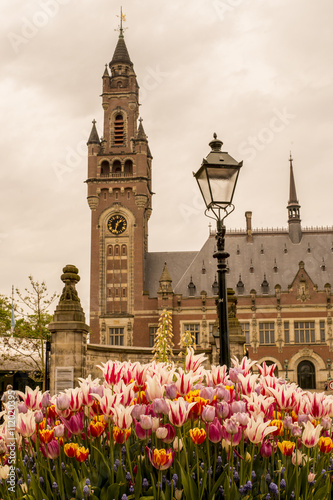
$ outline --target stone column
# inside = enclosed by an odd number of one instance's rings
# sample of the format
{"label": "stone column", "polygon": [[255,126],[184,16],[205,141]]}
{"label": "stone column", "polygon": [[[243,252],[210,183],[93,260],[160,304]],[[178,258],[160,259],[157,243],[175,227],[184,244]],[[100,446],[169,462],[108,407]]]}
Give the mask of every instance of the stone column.
{"label": "stone column", "polygon": [[65,389],[74,387],[78,385],[78,377],[86,377],[86,363],[87,335],[89,331],[89,327],[85,322],[85,316],[75,286],[79,281],[78,269],[72,265],[67,265],[63,270],[61,278],[65,285],[57,307],[54,314],[52,323],[48,325],[51,335],[50,380],[50,391],[52,395]]}

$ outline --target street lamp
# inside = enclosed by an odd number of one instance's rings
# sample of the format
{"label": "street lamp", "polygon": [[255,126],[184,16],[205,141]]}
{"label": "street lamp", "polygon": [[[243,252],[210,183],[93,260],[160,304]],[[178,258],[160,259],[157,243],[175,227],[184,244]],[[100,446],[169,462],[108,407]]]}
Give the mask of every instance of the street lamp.
{"label": "street lamp", "polygon": [[331,359],[328,358],[327,361],[328,377],[328,381],[331,381]]}
{"label": "street lamp", "polygon": [[205,215],[216,220],[217,226],[216,236],[217,244],[217,250],[213,255],[217,260],[219,295],[218,300],[219,330],[220,345],[219,358],[220,365],[225,365],[230,368],[230,352],[228,322],[228,311],[226,281],[227,261],[229,255],[225,250],[225,235],[226,229],[224,224],[224,220],[235,208],[232,201],[240,169],[243,163],[239,163],[226,152],[221,152],[222,141],[218,140],[215,133],[214,138],[209,144],[211,150],[206,159],[203,159],[201,166],[197,172],[193,174],[196,179],[206,206]]}
{"label": "street lamp", "polygon": [[286,370],[285,380],[288,382],[289,381],[288,376],[288,371],[289,361],[290,360],[286,359],[284,361],[285,372]]}

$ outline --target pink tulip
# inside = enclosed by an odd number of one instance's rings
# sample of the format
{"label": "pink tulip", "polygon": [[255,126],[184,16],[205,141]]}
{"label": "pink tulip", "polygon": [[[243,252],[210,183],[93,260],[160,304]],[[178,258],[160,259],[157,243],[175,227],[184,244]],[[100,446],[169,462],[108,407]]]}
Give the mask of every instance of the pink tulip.
{"label": "pink tulip", "polygon": [[169,383],[171,384],[166,385],[165,389],[166,391],[166,397],[170,399],[172,399],[176,398],[177,394],[177,388],[175,384],[173,383]]}
{"label": "pink tulip", "polygon": [[167,433],[166,437],[162,438],[163,442],[169,444],[174,440],[175,436],[175,430],[173,426],[169,424],[165,424],[165,425],[161,427],[167,429]]}
{"label": "pink tulip", "polygon": [[150,429],[149,431],[148,431],[144,429],[140,423],[141,422],[135,422],[135,427],[134,425],[136,436],[137,434],[138,439],[143,440],[147,438],[151,433]]}
{"label": "pink tulip", "polygon": [[325,403],[328,401],[326,394],[324,392],[320,393],[312,392],[314,393],[307,392],[306,396],[308,400],[306,404],[306,409],[305,413],[310,414],[314,419],[319,419],[328,414],[328,408]]}
{"label": "pink tulip", "polygon": [[157,399],[154,399],[153,403],[152,404],[153,410],[155,414],[160,414],[167,415],[169,411],[169,408],[167,404],[165,399],[161,398]]}
{"label": "pink tulip", "polygon": [[311,448],[318,444],[322,427],[321,425],[317,425],[316,427],[312,426],[314,425],[309,421],[305,424],[301,440],[304,445],[308,448]]}
{"label": "pink tulip", "polygon": [[[82,389],[77,387],[73,389],[67,389],[66,394],[69,398],[70,401],[69,408],[71,411],[76,412],[80,410],[82,406],[83,402],[83,398]],[[86,394],[87,398],[89,397]]]}
{"label": "pink tulip", "polygon": [[210,404],[213,400],[217,390],[211,387],[203,387],[200,392],[200,397],[209,401]]}
{"label": "pink tulip", "polygon": [[245,431],[246,435],[251,442],[257,444],[263,441],[268,434],[272,433],[278,429],[276,426],[270,426],[270,421],[264,422],[263,418],[260,414],[256,416],[251,416],[250,420]]}
{"label": "pink tulip", "polygon": [[41,406],[44,408],[46,408],[52,405],[51,398],[51,397],[48,391],[47,391],[43,393],[41,400]]}
{"label": "pink tulip", "polygon": [[109,416],[113,416],[112,409],[115,406],[120,403],[121,398],[121,394],[113,394],[111,389],[105,387],[103,397],[96,393],[92,394],[92,398],[93,397],[99,402],[100,408],[104,415]]}
{"label": "pink tulip", "polygon": [[246,427],[249,421],[249,416],[247,413],[243,412],[241,412],[233,414],[233,417],[242,427]]}
{"label": "pink tulip", "polygon": [[24,413],[24,414],[28,412],[28,409],[26,405],[22,400],[19,404],[18,402],[17,408],[19,413]]}
{"label": "pink tulip", "polygon": [[254,392],[257,385],[257,382],[258,378],[257,374],[251,374],[243,375],[241,372],[238,376],[238,381],[243,395],[245,395],[249,396]]}
{"label": "pink tulip", "polygon": [[221,442],[222,440],[222,427],[218,419],[216,417],[213,422],[209,424],[208,429],[208,438],[211,442],[216,443]]}
{"label": "pink tulip", "polygon": [[54,437],[58,437],[57,438],[65,436],[64,435],[64,425],[62,424],[60,424],[54,427]]}
{"label": "pink tulip", "polygon": [[230,404],[231,414],[239,413],[243,413],[246,412],[246,402],[242,401],[234,401]]}
{"label": "pink tulip", "polygon": [[229,373],[229,377],[232,383],[237,383],[239,379],[238,378],[241,373],[243,376],[243,370],[239,367],[236,368],[230,368]]}
{"label": "pink tulip", "polygon": [[70,404],[70,400],[68,396],[66,394],[62,393],[60,393],[56,399],[56,401],[55,405],[57,409],[58,410],[63,411],[68,409]]}
{"label": "pink tulip", "polygon": [[229,417],[231,413],[230,412],[230,406],[227,402],[223,401],[221,403],[217,403],[216,408],[216,413],[218,417],[224,419]]}
{"label": "pink tulip", "polygon": [[234,368],[241,368],[243,371],[244,375],[247,375],[250,371],[253,365],[254,366],[256,363],[256,361],[253,361],[245,356],[244,356],[240,362],[238,360],[236,357],[232,358],[231,360],[234,366]]}
{"label": "pink tulip", "polygon": [[140,422],[141,426],[144,430],[148,430],[152,429],[153,424],[151,415],[140,415]]}
{"label": "pink tulip", "polygon": [[42,412],[42,411],[39,410],[34,413],[34,417],[36,424],[38,424],[42,422],[44,418],[44,416]]}
{"label": "pink tulip", "polygon": [[202,412],[202,414],[201,416],[203,421],[206,422],[213,422],[213,419],[214,421],[216,415],[216,411],[215,407],[208,405],[206,406],[205,406]]}
{"label": "pink tulip", "polygon": [[216,386],[221,385],[219,384],[227,385],[226,371],[227,369],[225,365],[221,366],[218,366],[212,365],[211,369],[211,373],[209,375],[209,381],[212,380],[213,384]]}
{"label": "pink tulip", "polygon": [[264,458],[268,458],[271,456],[272,452],[272,445],[270,441],[268,440],[264,440],[261,445],[260,452],[261,456]]}
{"label": "pink tulip", "polygon": [[173,448],[176,452],[181,451],[183,447],[183,443],[182,440],[177,437],[179,436],[176,436],[173,442]]}
{"label": "pink tulip", "polygon": [[44,456],[49,458],[50,459],[54,459],[58,457],[59,455],[59,445],[57,441],[58,440],[53,439],[48,444],[41,447],[41,449],[43,453]]}

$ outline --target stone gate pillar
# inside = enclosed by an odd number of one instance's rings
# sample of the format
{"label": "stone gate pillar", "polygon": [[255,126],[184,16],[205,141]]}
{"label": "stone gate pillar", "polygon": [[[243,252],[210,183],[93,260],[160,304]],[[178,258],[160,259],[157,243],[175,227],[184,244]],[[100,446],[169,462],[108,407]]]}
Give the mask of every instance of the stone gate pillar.
{"label": "stone gate pillar", "polygon": [[77,381],[78,377],[86,377],[86,363],[87,335],[89,331],[89,327],[85,322],[85,316],[75,286],[79,281],[78,269],[72,265],[67,265],[63,270],[61,278],[65,285],[57,307],[53,316],[53,320],[48,326],[51,336],[50,377],[50,391],[51,395],[78,385]]}

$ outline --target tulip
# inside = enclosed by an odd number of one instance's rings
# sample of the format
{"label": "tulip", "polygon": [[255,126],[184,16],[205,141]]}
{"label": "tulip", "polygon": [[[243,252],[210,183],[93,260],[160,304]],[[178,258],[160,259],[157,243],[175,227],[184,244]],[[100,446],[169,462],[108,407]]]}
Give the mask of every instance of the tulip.
{"label": "tulip", "polygon": [[238,382],[238,376],[241,374],[243,374],[243,370],[239,367],[235,368],[230,368],[229,371],[229,377],[232,383],[234,383]]}
{"label": "tulip", "polygon": [[54,437],[54,430],[47,429],[43,429],[39,431],[39,437],[41,442],[45,444],[47,444],[51,442],[51,441]]}
{"label": "tulip", "polygon": [[242,413],[246,412],[246,402],[242,401],[235,401],[230,404],[231,414],[238,413]]}
{"label": "tulip", "polygon": [[103,373],[105,380],[105,382],[110,386],[114,386],[112,385],[118,384],[122,376],[122,372],[123,368],[121,363],[117,361],[112,361],[110,360],[106,363],[102,363],[103,366],[97,365],[97,367],[101,369]]}
{"label": "tulip", "polygon": [[9,465],[5,464],[7,465],[0,466],[0,480],[6,480],[9,474],[10,470],[10,469]]}
{"label": "tulip", "polygon": [[191,408],[197,404],[196,402],[190,403],[188,404],[183,398],[179,398],[179,399],[173,402],[173,401],[168,400],[169,410],[169,419],[171,423],[177,427],[180,427],[187,421]]}
{"label": "tulip", "polygon": [[216,396],[218,400],[223,400],[221,401],[229,402],[230,400],[230,391],[222,387],[217,387],[216,390]]}
{"label": "tulip", "polygon": [[[46,450],[44,449],[48,458],[53,459],[57,458],[59,455],[59,444],[56,439],[52,439],[48,444],[47,442]],[[42,450],[43,452],[43,447]]]}
{"label": "tulip", "polygon": [[[69,407],[68,407],[71,411],[76,412],[80,410],[83,403],[83,397],[82,388],[81,388],[75,387],[77,388],[66,390],[66,394],[68,397],[70,402]],[[90,397],[89,399],[87,393],[86,396],[91,402],[92,405],[93,401]]]}
{"label": "tulip", "polygon": [[132,407],[125,407],[122,405],[118,405],[114,408],[110,408],[113,414],[113,418],[116,426],[117,426],[121,429],[127,429],[131,427],[132,421],[133,420],[131,415],[132,409]]}
{"label": "tulip", "polygon": [[311,472],[308,475],[308,482],[311,483],[315,480],[316,474]]}
{"label": "tulip", "polygon": [[146,396],[148,400],[152,402],[156,399],[162,399],[164,396],[165,388],[165,384],[160,384],[159,378],[156,374],[152,377],[148,376],[146,378]]}
{"label": "tulip", "polygon": [[170,444],[174,439],[175,437],[175,430],[173,426],[169,424],[166,424],[162,427],[167,429],[167,435],[166,437],[162,439],[164,443]]}
{"label": "tulip", "polygon": [[64,425],[62,424],[60,424],[54,427],[54,437],[55,437],[59,438],[64,436]]}
{"label": "tulip", "polygon": [[85,449],[82,445],[82,447],[78,447],[75,451],[75,457],[78,462],[84,462],[88,457],[89,453],[89,449]]}
{"label": "tulip", "polygon": [[291,435],[296,437],[300,437],[302,435],[302,431],[301,427],[297,424],[293,424],[292,428],[291,429]]}
{"label": "tulip", "polygon": [[208,429],[208,438],[211,442],[216,443],[221,442],[222,438],[222,427],[218,419],[216,417],[213,422],[209,424]]}
{"label": "tulip", "polygon": [[296,463],[298,466],[306,464],[307,458],[305,454],[301,453],[301,451],[297,449],[296,448],[294,452],[292,455],[292,462],[296,467]]}
{"label": "tulip", "polygon": [[173,461],[174,457],[174,450],[168,449],[169,450],[161,449],[156,449],[156,448],[152,450],[147,447],[146,448],[146,452],[152,465],[157,469],[160,470],[164,470],[170,467]]}
{"label": "tulip", "polygon": [[209,403],[212,403],[216,393],[216,389],[215,389],[211,387],[203,387],[200,391],[200,397],[202,397],[204,399],[209,400]]}
{"label": "tulip", "polygon": [[176,452],[181,451],[183,447],[183,443],[181,439],[180,439],[176,436],[173,442],[173,448]]}
{"label": "tulip", "polygon": [[293,420],[291,416],[285,416],[284,420],[283,421],[283,428],[289,430],[291,430],[293,426]]}
{"label": "tulip", "polygon": [[243,412],[241,413],[236,413],[232,416],[241,426],[246,427],[249,421],[249,417],[247,413]]}
{"label": "tulip", "polygon": [[135,432],[138,438],[138,439],[142,440],[147,439],[145,438],[151,434],[151,430],[148,431],[142,428],[141,424],[138,422],[136,422],[134,428],[135,426]]}
{"label": "tulip", "polygon": [[44,416],[42,412],[42,411],[39,410],[35,412],[34,417],[36,424],[38,424],[42,422],[44,418]]}
{"label": "tulip", "polygon": [[142,429],[147,430],[153,429],[152,428],[153,424],[151,415],[140,415],[140,422]]}
{"label": "tulip", "polygon": [[66,443],[64,446],[64,451],[67,457],[71,458],[75,457],[75,452],[77,448],[78,450],[79,445],[76,443]]}
{"label": "tulip", "polygon": [[[224,419],[229,417],[230,415],[230,405],[225,401],[220,402],[222,403],[217,403],[216,408],[216,413],[218,417]],[[230,395],[229,391],[228,392]]]}
{"label": "tulip", "polygon": [[166,438],[168,433],[168,432],[167,428],[163,427],[159,427],[156,431],[156,436],[157,438],[162,440]]}
{"label": "tulip", "polygon": [[43,393],[41,400],[41,405],[43,408],[47,408],[47,407],[51,406],[52,402],[51,401],[51,397],[48,391],[47,391]]}
{"label": "tulip", "polygon": [[131,429],[128,429],[122,430],[115,426],[114,428],[113,426],[113,437],[116,443],[119,444],[123,444],[125,440],[127,440],[131,434]]}
{"label": "tulip", "polygon": [[177,394],[177,388],[175,384],[173,383],[171,383],[165,387],[166,395],[167,398],[171,399],[171,400],[176,398]]}
{"label": "tulip", "polygon": [[193,372],[185,373],[180,367],[178,375],[177,373],[176,375],[177,377],[177,381],[175,382],[178,393],[182,396],[184,396],[188,394],[192,389],[193,385]]}
{"label": "tulip", "polygon": [[260,414],[254,418],[252,415],[245,431],[246,435],[251,442],[257,444],[262,441],[267,435],[277,430],[277,427],[271,426],[269,421],[265,422],[264,423],[263,418]]}
{"label": "tulip", "polygon": [[319,449],[321,452],[322,453],[329,453],[332,451],[333,447],[333,442],[331,438],[329,437],[323,437],[323,436],[319,438],[318,445]]}
{"label": "tulip", "polygon": [[18,432],[23,436],[21,437],[30,437],[35,431],[35,423],[34,414],[30,409],[26,414],[20,413],[18,414],[17,419],[17,428]]}
{"label": "tulip", "polygon": [[159,398],[154,400],[152,404],[153,410],[155,414],[160,414],[167,415],[169,412],[169,408],[164,398]]}
{"label": "tulip", "polygon": [[216,414],[216,410],[215,407],[211,406],[205,406],[202,411],[202,420],[205,422],[212,422],[215,418]]}
{"label": "tulip", "polygon": [[322,418],[320,424],[322,425],[323,429],[324,430],[328,430],[330,429],[332,424],[332,419],[328,416],[326,416]]}
{"label": "tulip", "polygon": [[189,430],[189,434],[191,439],[194,444],[198,445],[203,443],[206,437],[206,432],[203,428],[199,428],[195,427],[197,428],[191,429]]}
{"label": "tulip", "polygon": [[18,402],[17,408],[19,413],[21,413],[26,414],[28,411],[28,409],[25,403],[23,401],[19,403]]}
{"label": "tulip", "polygon": [[281,441],[283,442],[278,442],[277,444],[282,454],[286,456],[291,456],[293,452],[295,447],[295,443],[290,441]]}
{"label": "tulip", "polygon": [[239,426],[237,422],[234,418],[230,418],[230,419],[225,420],[223,427],[225,428],[225,430],[228,434],[232,434],[232,435],[237,433],[239,429]]}
{"label": "tulip", "polygon": [[35,410],[40,409],[41,407],[41,401],[42,395],[37,386],[35,390],[33,390],[28,386],[26,386],[25,389],[25,393],[24,393],[20,391],[16,391],[17,394],[22,398],[28,409]]}
{"label": "tulip", "polygon": [[302,442],[307,448],[311,448],[315,446],[318,443],[322,427],[321,425],[317,425],[315,428],[313,425],[309,420],[304,427],[303,433],[301,438]]}
{"label": "tulip", "polygon": [[106,426],[107,425],[100,421],[94,422],[95,421],[91,421],[89,427],[90,435],[93,437],[100,437],[103,433],[105,430]]}
{"label": "tulip", "polygon": [[186,372],[191,372],[189,371],[195,372],[199,369],[201,364],[207,359],[204,354],[202,354],[194,355],[194,350],[192,347],[188,347],[186,353],[186,357],[185,366]]}
{"label": "tulip", "polygon": [[58,395],[58,396],[56,399],[56,406],[57,410],[63,411],[68,409],[70,404],[70,400],[68,396],[66,394],[62,393]]}
{"label": "tulip", "polygon": [[140,416],[145,414],[146,410],[146,405],[141,405],[137,404],[135,405],[134,405],[131,413],[132,417],[137,420],[141,417]]}
{"label": "tulip", "polygon": [[272,452],[272,445],[270,441],[268,440],[264,440],[261,445],[260,452],[261,456],[264,458],[268,458],[271,456]]}

